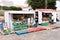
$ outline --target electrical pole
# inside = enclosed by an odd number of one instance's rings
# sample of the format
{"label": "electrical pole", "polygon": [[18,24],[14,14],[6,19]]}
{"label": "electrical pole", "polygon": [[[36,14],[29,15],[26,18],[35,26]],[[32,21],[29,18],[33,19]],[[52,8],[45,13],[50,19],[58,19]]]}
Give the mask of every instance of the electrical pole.
{"label": "electrical pole", "polygon": [[47,1],[49,0],[45,0],[45,9],[47,9],[47,3],[48,5]]}

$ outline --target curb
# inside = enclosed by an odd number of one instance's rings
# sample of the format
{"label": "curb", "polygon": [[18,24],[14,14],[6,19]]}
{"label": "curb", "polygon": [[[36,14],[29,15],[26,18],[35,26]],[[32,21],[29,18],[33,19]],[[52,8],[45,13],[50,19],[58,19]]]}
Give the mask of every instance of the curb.
{"label": "curb", "polygon": [[31,28],[27,30],[20,31],[16,31],[15,34],[20,35],[30,33],[40,31],[46,30],[46,28],[42,28],[41,27],[37,28]]}
{"label": "curb", "polygon": [[48,30],[59,28],[60,28],[60,27],[56,26],[53,26],[49,28],[40,27],[34,28],[27,29],[29,30],[19,31],[15,32],[15,34],[20,35],[30,33],[39,31]]}
{"label": "curb", "polygon": [[59,26],[53,26],[52,30],[53,29],[55,29],[60,28]]}
{"label": "curb", "polygon": [[46,28],[46,30],[48,30],[60,28],[59,26],[53,26],[49,28]]}

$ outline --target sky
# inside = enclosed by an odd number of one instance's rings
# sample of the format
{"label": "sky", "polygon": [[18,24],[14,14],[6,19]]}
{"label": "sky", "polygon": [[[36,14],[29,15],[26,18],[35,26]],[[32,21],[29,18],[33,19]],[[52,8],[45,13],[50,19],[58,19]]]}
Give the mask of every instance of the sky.
{"label": "sky", "polygon": [[[13,1],[14,5],[27,5],[26,2],[26,0],[4,0],[7,1]],[[1,3],[2,0],[0,0]]]}

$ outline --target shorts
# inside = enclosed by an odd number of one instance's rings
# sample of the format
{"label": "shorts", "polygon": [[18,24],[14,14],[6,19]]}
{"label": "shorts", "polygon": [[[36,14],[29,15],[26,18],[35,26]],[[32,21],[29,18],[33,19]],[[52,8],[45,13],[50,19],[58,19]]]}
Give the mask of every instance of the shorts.
{"label": "shorts", "polygon": [[0,24],[0,28],[4,27],[2,26],[4,25]]}

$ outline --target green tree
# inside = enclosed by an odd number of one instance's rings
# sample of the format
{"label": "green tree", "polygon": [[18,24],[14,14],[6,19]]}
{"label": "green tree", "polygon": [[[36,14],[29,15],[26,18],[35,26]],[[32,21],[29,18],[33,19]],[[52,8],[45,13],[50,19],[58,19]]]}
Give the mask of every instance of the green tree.
{"label": "green tree", "polygon": [[0,6],[0,11],[1,9],[4,10],[22,10],[22,8],[13,6],[7,7],[9,6]]}
{"label": "green tree", "polygon": [[[42,8],[40,9],[45,8],[46,4],[45,3],[46,0],[27,0],[28,5],[32,7],[33,9]],[[49,8],[53,9],[56,9],[55,4],[56,4],[56,0],[47,0],[47,8],[51,9]]]}
{"label": "green tree", "polygon": [[20,7],[10,6],[10,10],[22,10]]}
{"label": "green tree", "polygon": [[0,9],[1,11],[1,7],[0,5]]}
{"label": "green tree", "polygon": [[47,5],[48,7],[46,8],[51,9],[56,9],[55,4],[56,6],[56,0],[48,0],[48,4]]}
{"label": "green tree", "polygon": [[1,9],[4,10],[9,10],[10,8],[6,6],[1,6]]}

